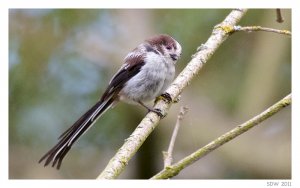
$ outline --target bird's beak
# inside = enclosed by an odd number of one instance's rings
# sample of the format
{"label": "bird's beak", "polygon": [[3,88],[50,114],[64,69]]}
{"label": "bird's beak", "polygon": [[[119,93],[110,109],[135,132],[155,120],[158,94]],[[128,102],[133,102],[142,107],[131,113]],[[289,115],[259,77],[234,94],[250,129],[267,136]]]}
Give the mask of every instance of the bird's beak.
{"label": "bird's beak", "polygon": [[170,54],[171,59],[174,61],[178,60],[178,56],[175,54]]}

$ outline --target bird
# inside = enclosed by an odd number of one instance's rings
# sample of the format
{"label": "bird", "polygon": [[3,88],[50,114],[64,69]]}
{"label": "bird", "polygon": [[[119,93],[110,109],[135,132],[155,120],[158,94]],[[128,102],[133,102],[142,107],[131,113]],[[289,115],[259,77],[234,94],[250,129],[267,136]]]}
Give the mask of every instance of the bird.
{"label": "bird", "polygon": [[45,160],[44,167],[52,163],[52,167],[56,167],[56,169],[60,169],[63,159],[69,151],[74,143],[109,109],[113,107],[120,101],[131,104],[139,104],[149,111],[157,113],[159,115],[160,111],[147,106],[145,103],[153,100],[164,93],[164,92],[174,79],[175,73],[175,67],[177,60],[181,57],[182,48],[180,44],[172,37],[166,34],[158,34],[147,39],[127,54],[127,55],[124,59],[124,63],[111,79],[105,91],[98,101],[88,110],[71,126],[59,136],[57,144],[40,158],[39,163]]}

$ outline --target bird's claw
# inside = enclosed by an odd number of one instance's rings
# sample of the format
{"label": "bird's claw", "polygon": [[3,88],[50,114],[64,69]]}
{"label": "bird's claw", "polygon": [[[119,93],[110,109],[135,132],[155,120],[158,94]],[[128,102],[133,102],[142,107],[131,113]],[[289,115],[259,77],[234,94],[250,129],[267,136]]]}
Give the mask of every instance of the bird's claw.
{"label": "bird's claw", "polygon": [[164,93],[159,97],[163,98],[161,99],[168,103],[171,103],[173,101],[171,95],[168,93]]}
{"label": "bird's claw", "polygon": [[149,112],[153,112],[157,114],[162,120],[166,115],[163,115],[162,111],[160,109],[154,108],[156,109],[149,109]]}

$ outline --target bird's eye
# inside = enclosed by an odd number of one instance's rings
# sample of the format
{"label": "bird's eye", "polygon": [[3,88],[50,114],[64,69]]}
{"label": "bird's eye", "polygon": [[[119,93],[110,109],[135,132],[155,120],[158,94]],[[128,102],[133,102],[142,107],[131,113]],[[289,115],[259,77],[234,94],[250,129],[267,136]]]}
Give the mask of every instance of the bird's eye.
{"label": "bird's eye", "polygon": [[168,50],[171,50],[173,48],[170,46],[166,46],[167,51]]}

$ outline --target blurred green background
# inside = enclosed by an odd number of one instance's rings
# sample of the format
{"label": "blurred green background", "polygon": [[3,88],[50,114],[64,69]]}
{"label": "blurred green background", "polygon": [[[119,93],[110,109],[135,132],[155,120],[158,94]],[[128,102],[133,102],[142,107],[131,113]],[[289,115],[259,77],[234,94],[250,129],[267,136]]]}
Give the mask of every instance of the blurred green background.
{"label": "blurred green background", "polygon": [[[102,171],[110,159],[134,129],[146,113],[142,107],[121,104],[106,113],[73,147],[64,160],[61,170],[57,170],[50,167],[45,168],[37,162],[43,154],[56,144],[58,136],[74,122],[91,106],[98,100],[112,76],[122,64],[127,53],[148,37],[158,33],[166,33],[172,35],[183,47],[182,57],[176,66],[178,74],[190,60],[197,47],[206,41],[215,25],[221,22],[231,10],[215,9],[159,9],[155,10],[147,9],[108,9],[104,10],[62,9],[10,9],[9,14],[9,178],[16,179],[56,178],[77,179],[93,179]],[[167,117],[162,120],[158,128],[153,132],[119,178],[145,179],[152,176],[163,168],[162,151],[167,149],[180,106],[189,106],[189,112],[184,119],[177,138],[174,150],[174,161],[177,161],[248,119],[259,113],[291,92],[291,38],[278,34],[262,32],[249,33],[241,32],[232,35],[217,51],[197,76],[185,90],[179,103],[173,105]],[[291,107],[287,107],[255,128],[214,151],[180,173],[175,179],[254,179],[291,178]],[[281,24],[276,22],[275,10],[249,10],[239,25],[254,25],[291,30],[291,10],[281,10],[286,22]]]}

